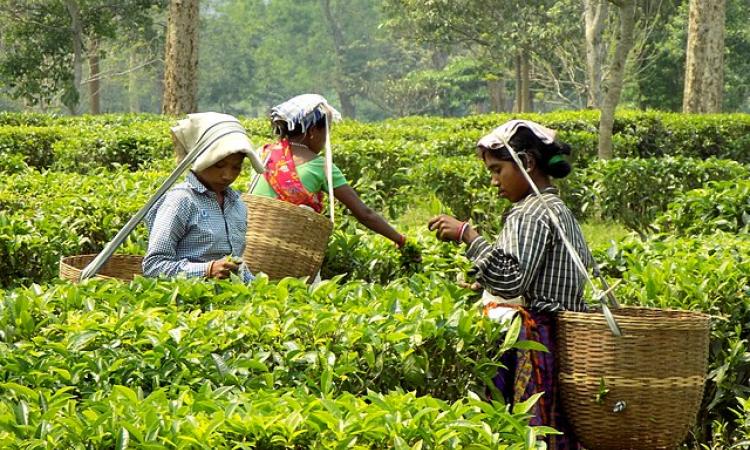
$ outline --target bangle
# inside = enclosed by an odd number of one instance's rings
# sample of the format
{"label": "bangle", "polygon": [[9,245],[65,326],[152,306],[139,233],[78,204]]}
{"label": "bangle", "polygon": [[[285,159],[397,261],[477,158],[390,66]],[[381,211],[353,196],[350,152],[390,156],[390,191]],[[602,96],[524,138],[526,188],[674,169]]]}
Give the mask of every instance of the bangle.
{"label": "bangle", "polygon": [[213,265],[215,261],[213,260],[211,260],[208,264],[205,277],[209,278],[211,277],[211,273]]}
{"label": "bangle", "polygon": [[462,242],[464,234],[469,225],[469,223],[467,222],[463,222],[460,228],[459,234],[458,237],[457,242]]}
{"label": "bangle", "polygon": [[405,245],[406,241],[406,236],[402,234],[399,236],[398,242],[396,242],[396,244],[399,249],[403,247]]}

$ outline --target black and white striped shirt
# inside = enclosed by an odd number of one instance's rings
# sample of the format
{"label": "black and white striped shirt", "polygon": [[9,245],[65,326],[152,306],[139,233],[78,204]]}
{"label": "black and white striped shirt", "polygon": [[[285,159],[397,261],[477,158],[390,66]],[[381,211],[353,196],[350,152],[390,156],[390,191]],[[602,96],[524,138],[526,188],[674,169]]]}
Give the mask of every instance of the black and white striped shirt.
{"label": "black and white striped shirt", "polygon": [[[473,241],[467,250],[467,256],[474,264],[473,271],[477,280],[489,293],[508,299],[524,296],[526,306],[535,311],[553,312],[562,310],[585,311],[586,305],[582,298],[585,282],[585,278],[576,267],[541,201],[534,193],[514,205],[508,213],[503,229],[493,246],[480,236]],[[592,259],[579,225],[569,209],[558,196],[554,187],[542,191],[545,200],[557,217],[569,240],[587,266],[591,265]]]}

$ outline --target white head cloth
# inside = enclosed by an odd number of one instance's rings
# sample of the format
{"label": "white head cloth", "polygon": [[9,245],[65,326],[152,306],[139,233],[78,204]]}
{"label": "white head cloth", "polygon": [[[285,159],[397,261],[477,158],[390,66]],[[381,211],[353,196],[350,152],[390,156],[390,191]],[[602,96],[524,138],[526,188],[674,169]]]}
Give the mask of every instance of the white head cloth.
{"label": "white head cloth", "polygon": [[554,142],[556,132],[535,122],[524,120],[511,120],[496,128],[491,132],[483,137],[478,141],[477,146],[489,149],[497,149],[503,147],[515,134],[519,128],[527,128],[545,144],[550,144]]}
{"label": "white head cloth", "polygon": [[188,114],[188,118],[178,121],[177,125],[171,128],[174,137],[177,142],[176,149],[178,159],[182,159],[195,148],[207,146],[206,150],[198,157],[192,166],[192,171],[199,172],[213,165],[228,156],[237,153],[242,153],[248,156],[256,172],[260,173],[264,172],[264,166],[252,147],[244,128],[236,118],[230,115],[212,112]]}
{"label": "white head cloth", "polygon": [[271,113],[271,118],[272,122],[285,122],[289,130],[299,127],[301,132],[305,133],[310,126],[315,123],[324,115],[326,116],[328,125],[341,120],[341,114],[327,102],[325,98],[317,94],[303,94],[293,98],[272,108]]}

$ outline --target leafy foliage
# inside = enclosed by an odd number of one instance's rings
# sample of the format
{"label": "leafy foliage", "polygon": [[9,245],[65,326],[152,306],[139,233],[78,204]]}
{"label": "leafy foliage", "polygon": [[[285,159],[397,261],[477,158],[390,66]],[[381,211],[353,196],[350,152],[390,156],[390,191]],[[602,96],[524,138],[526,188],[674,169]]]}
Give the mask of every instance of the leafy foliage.
{"label": "leafy foliage", "polygon": [[655,227],[666,232],[674,232],[685,235],[709,234],[719,231],[724,231],[738,233],[747,233],[750,229],[750,182],[747,177],[731,181],[715,182],[710,182],[703,188],[685,192],[669,205],[668,211],[657,219]]}
{"label": "leafy foliage", "polygon": [[0,408],[0,442],[48,442],[110,446],[126,435],[136,443],[159,443],[170,446],[183,441],[222,449],[240,443],[284,448],[306,446],[329,448],[345,445],[433,448],[460,448],[470,443],[481,448],[528,448],[529,435],[546,432],[528,427],[528,405],[518,405],[511,413],[501,404],[484,402],[484,384],[496,369],[495,354],[515,345],[512,337],[496,348],[504,329],[478,315],[466,292],[441,279],[418,276],[387,286],[327,281],[314,288],[291,278],[274,285],[260,280],[250,286],[229,282],[135,280],[131,285],[95,281],[76,286],[62,284],[45,289],[18,289],[2,297],[0,355],[5,371]]}
{"label": "leafy foliage", "polygon": [[[537,121],[557,130],[559,140],[570,144],[573,150],[572,160],[577,167],[586,167],[596,156],[598,113],[591,111],[542,114],[493,114],[454,119],[415,117],[372,123],[346,121],[333,128],[333,140],[336,162],[350,178],[358,179],[370,169],[381,180],[392,180],[394,189],[405,184],[404,169],[421,160],[457,156],[472,159],[476,143],[480,137],[510,118],[523,118]],[[77,118],[5,113],[0,116],[0,153],[14,152],[25,155],[28,164],[40,168],[54,167],[58,170],[85,172],[99,166],[108,167],[118,163],[135,169],[145,162],[170,158],[172,153],[168,129],[174,119],[153,115],[106,115]],[[712,157],[750,163],[750,120],[746,114],[692,116],[661,113],[624,111],[617,114],[615,126],[615,156],[623,158],[677,156],[705,159]],[[253,141],[259,145],[272,139],[270,127],[264,119],[243,120]]]}
{"label": "leafy foliage", "polygon": [[[10,0],[0,10],[0,16],[4,32],[2,38],[3,51],[0,57],[0,78],[7,81],[12,97],[23,99],[31,104],[47,104],[60,95],[64,104],[75,112],[80,98],[80,80],[75,80],[76,63],[74,42],[79,40],[82,52],[87,40],[114,38],[118,30],[149,28],[152,24],[151,8],[163,6],[163,0],[129,0],[125,1],[97,0],[76,0],[25,1]],[[78,57],[85,57],[81,52]]]}
{"label": "leafy foliage", "polygon": [[[2,262],[0,273],[0,285],[22,284],[31,281],[46,281],[55,277],[60,256],[96,252],[118,231],[145,201],[163,179],[163,174],[153,173],[132,174],[128,171],[110,172],[99,170],[88,176],[56,172],[39,172],[35,170],[29,170],[6,176],[0,190],[0,258]],[[143,249],[146,241],[144,228],[139,228],[130,238],[131,243],[139,243],[136,248]]]}
{"label": "leafy foliage", "polygon": [[[405,253],[381,237],[358,229],[352,218],[342,214],[328,248],[322,274],[331,279],[313,288],[291,278],[274,284],[262,278],[248,287],[239,283],[141,279],[129,284],[93,281],[76,286],[54,281],[59,256],[98,251],[143,203],[173,166],[167,133],[168,119],[152,116],[103,116],[80,119],[0,114],[3,184],[0,188],[0,309],[0,364],[4,369],[0,392],[0,442],[4,447],[66,445],[169,447],[188,446],[293,448],[297,447],[498,448],[532,448],[535,436],[550,430],[529,428],[524,406],[509,412],[503,404],[485,402],[499,353],[515,345],[512,329],[481,319],[474,294],[457,286],[456,280],[464,279],[470,265],[454,244],[439,242],[422,227],[405,231],[412,238]],[[590,162],[585,150],[576,155],[580,167],[562,184],[565,199],[580,213],[621,221],[644,233],[595,251],[607,277],[625,280],[616,293],[624,303],[705,311],[713,316],[709,381],[692,444],[720,447],[747,441],[746,419],[750,360],[746,351],[750,318],[750,242],[747,238],[748,168],[737,161],[653,154],[672,122],[676,126],[671,138],[701,140],[688,133],[689,124],[708,137],[688,151],[734,155],[744,144],[740,132],[748,123],[742,116],[687,117],[623,112],[619,117],[621,150],[628,156],[644,152],[651,157]],[[397,216],[419,199],[432,215],[448,211],[477,222],[488,238],[500,228],[499,215],[506,204],[487,187],[489,178],[472,148],[478,136],[509,116],[491,115],[452,120],[409,118],[373,124],[346,122],[335,128],[335,159],[369,205]],[[584,112],[536,116],[584,149],[597,114]],[[270,139],[267,122],[250,119],[244,122],[256,144]],[[123,250],[143,252],[146,232],[139,227]],[[682,236],[645,235],[650,228]],[[735,141],[714,141],[715,136],[734,136]],[[647,226],[671,202],[664,216]],[[39,288],[31,282],[53,282]]]}
{"label": "leafy foliage", "polygon": [[[617,221],[636,231],[645,232],[657,216],[666,210],[669,204],[675,201],[678,206],[682,202],[675,199],[679,194],[715,181],[746,179],[750,174],[748,167],[731,160],[719,160],[713,159],[703,160],[681,157],[665,157],[644,159],[634,158],[596,161],[583,170],[573,173],[564,183],[566,199],[578,217],[594,217],[600,219]],[[733,216],[729,210],[721,217]],[[736,180],[729,183],[734,185]]]}

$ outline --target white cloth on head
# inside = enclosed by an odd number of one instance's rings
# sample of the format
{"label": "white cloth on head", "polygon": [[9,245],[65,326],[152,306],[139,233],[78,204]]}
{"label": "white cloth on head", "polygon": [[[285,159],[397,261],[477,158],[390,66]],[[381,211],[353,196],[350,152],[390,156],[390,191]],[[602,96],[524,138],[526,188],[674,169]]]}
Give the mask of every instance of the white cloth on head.
{"label": "white cloth on head", "polygon": [[503,147],[515,134],[519,128],[527,128],[545,144],[552,144],[555,138],[556,132],[535,122],[524,120],[519,120],[511,120],[501,125],[488,134],[483,137],[478,141],[477,146],[489,149],[497,149]]}
{"label": "white cloth on head", "polygon": [[178,121],[177,125],[171,128],[173,135],[180,145],[177,145],[178,157],[183,158],[190,152],[198,148],[206,148],[204,152],[196,159],[192,166],[193,172],[199,172],[215,164],[230,155],[237,153],[242,153],[248,156],[256,172],[260,173],[264,172],[263,163],[253,149],[244,128],[236,118],[230,115],[212,112],[188,114],[188,118]]}
{"label": "white cloth on head", "polygon": [[325,115],[329,124],[341,120],[341,114],[327,102],[325,98],[317,94],[304,94],[294,97],[287,101],[272,108],[271,113],[271,118],[272,122],[285,122],[289,131],[298,127],[301,132],[305,133],[309,127]]}

